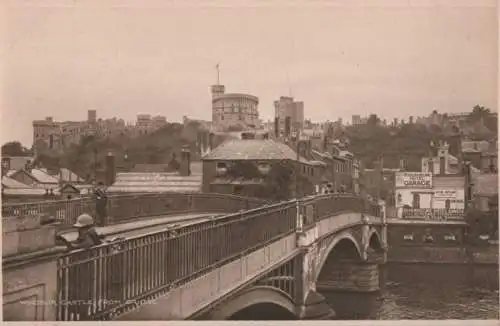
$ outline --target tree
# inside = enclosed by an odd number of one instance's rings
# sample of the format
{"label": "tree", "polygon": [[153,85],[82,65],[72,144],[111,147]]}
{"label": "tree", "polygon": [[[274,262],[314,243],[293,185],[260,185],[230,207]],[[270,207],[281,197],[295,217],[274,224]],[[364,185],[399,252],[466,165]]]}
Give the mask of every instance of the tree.
{"label": "tree", "polygon": [[1,150],[2,156],[26,156],[30,155],[30,153],[28,149],[23,146],[20,142],[16,141],[10,141],[12,142],[8,142],[3,145]]}

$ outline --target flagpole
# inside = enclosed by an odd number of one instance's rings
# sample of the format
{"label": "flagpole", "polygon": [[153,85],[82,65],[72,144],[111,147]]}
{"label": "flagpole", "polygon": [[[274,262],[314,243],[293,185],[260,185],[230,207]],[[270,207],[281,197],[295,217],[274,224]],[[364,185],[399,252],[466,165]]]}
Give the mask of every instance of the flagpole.
{"label": "flagpole", "polygon": [[220,85],[220,73],[219,69],[220,67],[220,63],[217,63],[216,67],[217,71],[217,85]]}

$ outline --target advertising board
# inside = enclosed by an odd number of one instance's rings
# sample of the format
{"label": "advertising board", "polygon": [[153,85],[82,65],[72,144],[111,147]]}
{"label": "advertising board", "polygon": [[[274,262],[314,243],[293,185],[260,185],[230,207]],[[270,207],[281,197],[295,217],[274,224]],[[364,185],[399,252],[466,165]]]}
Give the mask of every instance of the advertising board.
{"label": "advertising board", "polygon": [[457,198],[458,192],[457,194],[457,190],[449,189],[440,189],[434,191],[434,198],[454,199]]}
{"label": "advertising board", "polygon": [[432,173],[428,172],[397,172],[395,180],[395,188],[432,188]]}

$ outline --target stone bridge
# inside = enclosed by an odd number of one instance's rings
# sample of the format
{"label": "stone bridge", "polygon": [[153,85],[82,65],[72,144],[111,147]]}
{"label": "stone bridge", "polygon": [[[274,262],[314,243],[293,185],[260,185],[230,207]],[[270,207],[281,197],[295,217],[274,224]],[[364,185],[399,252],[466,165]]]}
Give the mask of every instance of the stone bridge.
{"label": "stone bridge", "polygon": [[[361,307],[363,300],[380,289],[378,266],[386,260],[386,235],[385,208],[366,203],[359,198],[348,195],[320,195],[247,209],[184,226],[171,228],[123,240],[119,243],[102,245],[89,250],[64,253],[54,249],[49,253],[32,255],[30,263],[4,259],[4,315],[6,320],[194,320],[299,319],[330,319],[334,314],[341,315],[353,299]],[[335,312],[327,305],[322,293],[334,293]],[[26,274],[34,277],[30,284],[19,285],[19,280],[27,281]]]}

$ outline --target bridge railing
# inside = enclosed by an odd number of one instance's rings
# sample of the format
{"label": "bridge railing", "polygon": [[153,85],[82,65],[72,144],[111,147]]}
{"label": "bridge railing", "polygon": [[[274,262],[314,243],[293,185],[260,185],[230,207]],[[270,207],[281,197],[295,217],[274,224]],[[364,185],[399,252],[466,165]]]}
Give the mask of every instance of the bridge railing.
{"label": "bridge railing", "polygon": [[6,204],[2,205],[2,218],[21,217],[44,215],[53,216],[59,221],[64,224],[73,224],[78,216],[84,213],[95,215],[96,209],[95,200],[91,198],[82,198],[78,199],[61,200],[26,203]]}
{"label": "bridge railing", "polygon": [[[233,260],[265,246],[289,234],[296,232],[299,225],[297,218],[298,212],[306,207],[313,207],[313,222],[342,211],[359,211],[365,208],[357,197],[345,195],[322,195],[297,201],[292,200],[217,217],[194,224],[176,227],[126,239],[115,243],[102,245],[86,250],[73,251],[64,255],[58,259],[58,320],[109,320],[115,316],[132,309],[145,300],[152,300],[174,288],[186,283]],[[218,204],[213,204],[216,210]]]}
{"label": "bridge railing", "polygon": [[161,216],[171,214],[191,213],[200,212],[206,213],[215,212],[234,212],[240,210],[246,210],[258,207],[266,203],[264,200],[256,199],[224,194],[210,193],[184,194],[180,193],[164,193],[160,194],[144,194],[139,196],[129,195],[122,195],[109,198],[107,209],[108,223],[124,222],[133,219],[143,217]]}
{"label": "bridge railing", "polygon": [[69,253],[59,258],[58,265],[58,320],[109,320],[115,315],[131,309],[143,300],[150,300],[213,269],[223,265],[247,253],[266,246],[272,242],[294,232],[296,228],[296,201],[290,201],[232,214],[205,221],[192,225],[179,227],[130,238],[117,243],[103,245],[87,250],[81,250]]}
{"label": "bridge railing", "polygon": [[[109,196],[106,201],[99,201],[94,198],[84,198],[30,203],[10,204],[2,205],[2,216],[6,218],[20,216],[46,215],[54,217],[64,225],[72,225],[80,214],[88,213],[96,217],[100,225],[127,221],[135,218],[197,212],[231,212],[259,207],[267,202],[253,198],[248,198],[231,195],[206,193],[185,194],[181,193],[161,193],[159,194],[136,194],[114,195]],[[104,203],[104,207],[98,208]]]}
{"label": "bridge railing", "polygon": [[312,225],[317,222],[338,213],[345,211],[350,211],[363,212],[372,216],[381,217],[382,212],[380,208],[377,204],[365,202],[360,197],[348,194],[337,194],[333,195],[323,195],[307,197],[300,200],[301,213],[304,218],[303,226]]}

